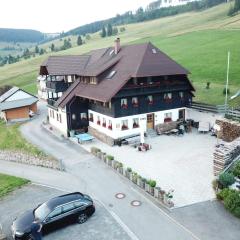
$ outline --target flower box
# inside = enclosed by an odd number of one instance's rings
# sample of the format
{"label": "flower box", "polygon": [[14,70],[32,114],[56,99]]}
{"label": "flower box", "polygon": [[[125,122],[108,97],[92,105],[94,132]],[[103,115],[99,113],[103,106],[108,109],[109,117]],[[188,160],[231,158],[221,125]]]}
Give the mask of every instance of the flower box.
{"label": "flower box", "polygon": [[150,191],[150,187],[149,183],[146,182],[145,185],[145,191],[149,193]]}
{"label": "flower box", "polygon": [[97,121],[97,125],[101,125],[101,122],[99,121]]}
{"label": "flower box", "polygon": [[102,153],[101,161],[102,159],[104,161],[106,158],[106,153]]}
{"label": "flower box", "polygon": [[155,187],[154,190],[154,197],[158,199],[159,197],[160,192],[161,188],[159,187]]}
{"label": "flower box", "polygon": [[121,107],[123,109],[127,109],[128,107],[128,105],[126,104],[122,104]]}
{"label": "flower box", "polygon": [[139,125],[137,124],[133,124],[133,128],[139,128]]}
{"label": "flower box", "polygon": [[103,123],[102,126],[106,128],[106,123]]}
{"label": "flower box", "polygon": [[128,130],[128,127],[124,125],[123,125],[121,129],[124,130]]}
{"label": "flower box", "polygon": [[94,121],[93,118],[89,118],[89,121],[92,122]]}
{"label": "flower box", "polygon": [[112,130],[112,125],[109,125],[108,128],[110,130]]}

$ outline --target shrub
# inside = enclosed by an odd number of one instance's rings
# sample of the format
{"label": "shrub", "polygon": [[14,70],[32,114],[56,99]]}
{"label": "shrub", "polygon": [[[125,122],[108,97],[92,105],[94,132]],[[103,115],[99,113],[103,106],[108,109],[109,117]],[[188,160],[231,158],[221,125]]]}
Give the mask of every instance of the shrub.
{"label": "shrub", "polygon": [[96,154],[97,152],[101,152],[101,150],[100,149],[95,147],[91,147],[91,152]]}
{"label": "shrub", "polygon": [[123,166],[123,165],[120,161],[118,164],[119,169],[120,168],[124,167]]}
{"label": "shrub", "polygon": [[235,216],[240,218],[240,192],[236,190],[230,190],[228,194],[225,198],[224,201],[224,205],[231,213],[235,215]]}
{"label": "shrub", "polygon": [[214,179],[212,182],[212,186],[215,192],[219,187],[219,183],[217,179]]}
{"label": "shrub", "polygon": [[154,180],[149,180],[149,185],[154,188],[156,185],[156,181]]}
{"label": "shrub", "polygon": [[240,177],[240,160],[235,166],[233,170],[233,175],[237,177]]}
{"label": "shrub", "polygon": [[127,169],[128,172],[132,172],[132,170],[129,166]]}
{"label": "shrub", "polygon": [[210,89],[210,82],[207,82],[206,89]]}
{"label": "shrub", "polygon": [[230,191],[230,189],[226,188],[222,190],[218,193],[217,194],[217,199],[220,200],[224,200],[228,195]]}
{"label": "shrub", "polygon": [[233,184],[235,181],[234,175],[231,173],[229,173],[225,172],[227,173],[222,173],[219,177],[219,181],[225,188]]}
{"label": "shrub", "polygon": [[110,155],[107,155],[106,158],[111,161],[114,160],[114,157]]}
{"label": "shrub", "polygon": [[[224,88],[223,91],[223,95],[226,95],[226,88]],[[227,94],[230,94],[230,89],[228,87],[227,92]]]}

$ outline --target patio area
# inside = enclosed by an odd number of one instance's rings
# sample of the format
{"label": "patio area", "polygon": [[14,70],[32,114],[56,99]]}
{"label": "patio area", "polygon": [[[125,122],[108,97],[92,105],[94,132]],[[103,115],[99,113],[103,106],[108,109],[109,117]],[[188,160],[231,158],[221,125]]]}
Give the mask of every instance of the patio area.
{"label": "patio area", "polygon": [[80,145],[88,151],[94,146],[101,149],[101,151],[114,156],[115,159],[123,163],[125,167],[130,167],[144,178],[157,180],[157,185],[166,191],[174,188],[174,196],[173,200],[176,207],[180,207],[192,204],[209,200],[215,198],[215,195],[212,189],[211,183],[214,178],[213,171],[213,152],[217,139],[207,134],[201,134],[196,131],[192,131],[194,132],[186,134],[182,137],[176,136],[159,136],[146,138],[146,142],[152,146],[152,150],[145,152],[139,152],[137,149],[127,145],[119,147],[117,146],[111,147],[95,139],[90,143]]}

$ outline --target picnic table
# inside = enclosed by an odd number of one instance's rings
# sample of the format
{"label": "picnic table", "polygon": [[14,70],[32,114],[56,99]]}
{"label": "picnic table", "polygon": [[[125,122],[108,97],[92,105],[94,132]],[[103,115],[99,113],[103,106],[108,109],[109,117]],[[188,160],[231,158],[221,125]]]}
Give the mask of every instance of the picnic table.
{"label": "picnic table", "polygon": [[78,143],[80,143],[81,144],[85,142],[91,142],[94,138],[94,137],[86,133],[82,134],[75,135],[76,139],[77,137]]}

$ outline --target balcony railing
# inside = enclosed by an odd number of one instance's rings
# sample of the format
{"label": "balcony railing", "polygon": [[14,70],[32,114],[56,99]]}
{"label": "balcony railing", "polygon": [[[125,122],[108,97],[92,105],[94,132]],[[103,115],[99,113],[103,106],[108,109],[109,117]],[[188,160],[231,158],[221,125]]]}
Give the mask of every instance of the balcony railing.
{"label": "balcony railing", "polygon": [[54,106],[55,102],[56,104],[57,99],[47,99],[47,102],[49,106]]}
{"label": "balcony railing", "polygon": [[63,92],[67,90],[69,86],[69,83],[67,83],[63,81],[47,81],[46,85],[47,89],[49,89],[54,92],[58,93],[59,92]]}

